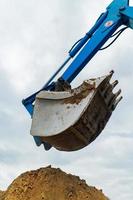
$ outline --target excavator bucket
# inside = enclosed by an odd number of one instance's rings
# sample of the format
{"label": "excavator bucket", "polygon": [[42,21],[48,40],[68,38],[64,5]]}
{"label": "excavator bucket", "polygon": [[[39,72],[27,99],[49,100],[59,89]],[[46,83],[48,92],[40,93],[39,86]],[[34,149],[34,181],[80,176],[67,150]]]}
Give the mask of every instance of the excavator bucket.
{"label": "excavator bucket", "polygon": [[123,98],[120,96],[121,90],[114,94],[113,89],[118,83],[118,81],[114,81],[111,85],[110,80],[114,72],[112,71],[111,73],[105,76],[98,78],[84,81],[82,85],[77,88],[67,91],[63,91],[59,92],[55,91],[54,92],[48,91],[41,91],[36,97],[32,122],[31,133],[32,136],[40,136],[41,140],[50,144],[57,149],[61,151],[74,151],[83,148],[89,144],[94,141],[104,128],[114,110],[119,102]]}

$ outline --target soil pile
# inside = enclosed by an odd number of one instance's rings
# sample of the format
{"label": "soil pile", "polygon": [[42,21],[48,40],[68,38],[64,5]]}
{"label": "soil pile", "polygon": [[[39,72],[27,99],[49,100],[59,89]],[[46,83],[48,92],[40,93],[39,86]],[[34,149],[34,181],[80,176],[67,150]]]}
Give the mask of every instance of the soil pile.
{"label": "soil pile", "polygon": [[84,180],[80,180],[80,178],[63,172],[59,169],[51,168],[51,166],[48,166],[50,167],[40,169],[35,171],[27,172],[21,175],[16,179],[13,182],[8,188],[6,192],[0,192],[0,200],[106,200],[109,199],[103,195],[102,191],[98,190],[94,187],[92,187],[88,186]]}
{"label": "soil pile", "polygon": [[0,190],[0,200],[4,200],[5,196],[5,192],[4,192]]}

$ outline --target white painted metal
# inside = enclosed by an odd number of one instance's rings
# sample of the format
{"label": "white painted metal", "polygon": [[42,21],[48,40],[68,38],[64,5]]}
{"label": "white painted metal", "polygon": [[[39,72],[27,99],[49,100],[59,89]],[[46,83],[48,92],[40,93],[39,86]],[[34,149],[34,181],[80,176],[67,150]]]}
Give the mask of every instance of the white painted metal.
{"label": "white painted metal", "polygon": [[[35,104],[33,117],[31,131],[31,135],[36,136],[45,136],[45,137],[49,136],[53,136],[59,134],[76,123],[88,106],[88,105],[93,97],[95,90],[95,89],[91,90],[86,97],[86,98],[81,99],[81,100],[78,104],[76,103],[70,104],[72,103],[64,103],[64,99],[69,98],[74,96],[78,89],[79,91],[78,93],[82,92],[82,87],[78,88],[73,90],[74,91],[64,92],[54,92],[42,91],[37,95]],[[106,78],[104,77],[93,80],[88,80],[84,82],[91,84],[95,84],[95,87],[99,87],[97,86]]]}

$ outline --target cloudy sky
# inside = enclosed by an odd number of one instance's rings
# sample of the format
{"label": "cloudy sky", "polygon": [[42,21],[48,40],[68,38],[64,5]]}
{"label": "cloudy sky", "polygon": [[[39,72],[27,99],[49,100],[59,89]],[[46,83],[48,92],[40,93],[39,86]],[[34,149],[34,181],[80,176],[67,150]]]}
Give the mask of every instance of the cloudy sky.
{"label": "cloudy sky", "polygon": [[[133,161],[132,157],[133,153],[133,93],[132,89],[133,75],[132,61],[133,55],[133,45],[132,41],[133,35],[133,30],[127,30],[114,45],[105,51],[98,53],[96,56],[82,72],[78,78],[74,81],[73,85],[77,85],[85,79],[92,77],[96,77],[108,73],[111,69],[115,69],[115,76],[119,81],[119,85],[122,89],[124,98],[113,115],[113,116],[105,129],[97,140],[89,146],[80,151],[72,153],[65,153],[57,151],[53,149],[46,153],[42,146],[37,148],[30,134],[30,128],[31,122],[30,117],[22,105],[21,100],[42,87],[42,86],[67,56],[67,52],[73,43],[85,34],[93,24],[101,12],[104,11],[110,0],[91,1],[85,0],[27,0],[0,0],[0,87],[1,85],[0,109],[0,189],[6,189],[13,179],[23,172],[27,170],[35,169],[49,165],[60,168],[66,171],[77,175],[86,180],[89,185],[94,185],[101,189],[113,200],[133,200]],[[130,2],[133,6],[133,1]]]}

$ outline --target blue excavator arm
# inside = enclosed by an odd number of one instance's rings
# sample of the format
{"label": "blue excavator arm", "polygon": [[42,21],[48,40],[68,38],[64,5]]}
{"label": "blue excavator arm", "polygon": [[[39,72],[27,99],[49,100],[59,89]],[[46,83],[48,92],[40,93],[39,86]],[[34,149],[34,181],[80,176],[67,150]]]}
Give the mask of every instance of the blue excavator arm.
{"label": "blue excavator arm", "polygon": [[[55,91],[55,86],[58,82],[62,83],[64,82],[68,84],[70,84],[80,72],[89,62],[96,54],[98,51],[102,49],[104,44],[113,36],[118,35],[118,36],[127,28],[132,28],[133,30],[133,7],[129,7],[129,0],[114,0],[107,8],[105,13],[102,13],[94,25],[86,34],[82,39],[77,42],[69,52],[69,56],[66,60],[59,68],[42,88],[38,91],[22,101],[23,104],[31,116],[32,118],[34,107],[34,103],[36,96],[40,91],[45,90]],[[59,79],[53,82],[53,80],[55,80],[57,74],[67,65],[72,58],[73,60]],[[38,145],[41,143],[39,139],[36,136],[35,140]],[[124,25],[125,27],[120,30],[116,33],[117,29]]]}

